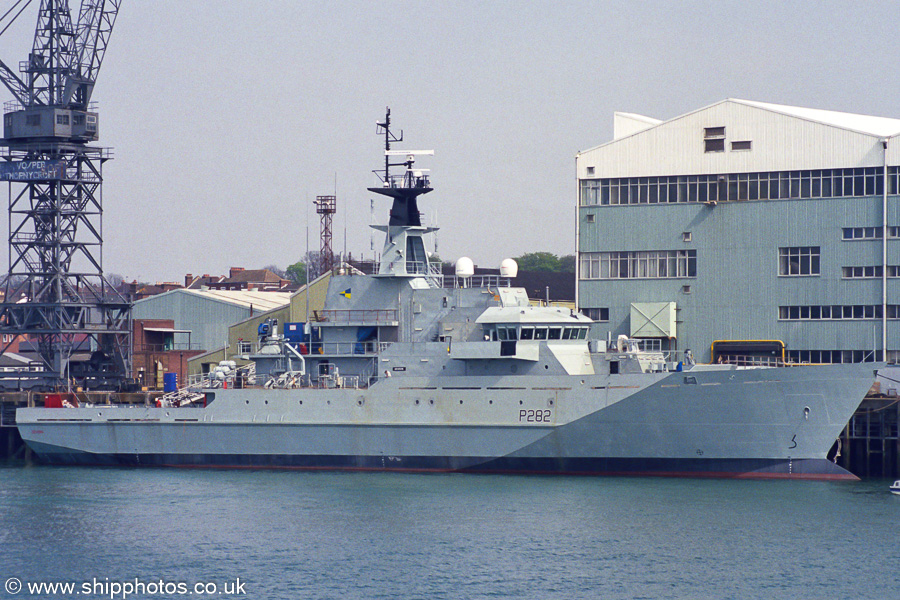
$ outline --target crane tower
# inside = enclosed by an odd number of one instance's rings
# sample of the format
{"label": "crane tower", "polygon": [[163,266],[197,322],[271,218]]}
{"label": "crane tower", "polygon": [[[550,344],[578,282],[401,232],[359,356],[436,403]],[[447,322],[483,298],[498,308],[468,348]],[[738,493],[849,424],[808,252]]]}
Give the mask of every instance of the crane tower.
{"label": "crane tower", "polygon": [[[73,382],[86,388],[117,389],[130,375],[131,349],[131,303],[107,281],[102,264],[102,166],[110,157],[108,150],[89,144],[99,139],[99,115],[90,99],[122,0],[82,0],[75,20],[66,0],[40,0],[32,50],[16,72],[0,60],[0,79],[15,98],[6,104],[0,146],[0,180],[9,181],[9,267],[0,308],[0,328],[5,342],[25,335],[37,347],[38,369],[0,374],[0,388],[54,389]],[[0,18],[1,34],[29,3],[19,1]],[[9,343],[3,343],[0,352],[6,351]]]}

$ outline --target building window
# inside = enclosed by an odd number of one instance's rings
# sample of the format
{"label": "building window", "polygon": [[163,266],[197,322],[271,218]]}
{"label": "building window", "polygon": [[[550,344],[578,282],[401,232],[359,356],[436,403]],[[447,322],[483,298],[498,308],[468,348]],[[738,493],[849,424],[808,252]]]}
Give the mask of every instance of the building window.
{"label": "building window", "polygon": [[[877,240],[882,239],[883,227],[849,227],[847,228],[842,228],[842,240]],[[888,226],[888,239],[894,239],[900,237],[900,226]]]}
{"label": "building window", "polygon": [[587,223],[594,223],[595,221],[595,214],[591,213],[586,215],[586,219],[585,217]]}
{"label": "building window", "polygon": [[724,152],[725,148],[725,126],[721,127],[710,127],[704,128],[704,149],[706,153],[715,152]]}
{"label": "building window", "polygon": [[820,247],[783,247],[779,249],[779,276],[811,276],[820,275]]}
{"label": "building window", "polygon": [[610,252],[581,253],[580,279],[643,279],[688,278],[697,277],[697,261],[696,250],[671,250],[662,251]]}
{"label": "building window", "polygon": [[[580,204],[583,206],[588,206],[600,204],[600,198],[601,180],[581,180],[581,189]],[[608,197],[609,191],[607,187],[607,200],[606,204],[608,204]]]}
{"label": "building window", "polygon": [[690,285],[684,285],[681,290],[683,294],[691,294],[692,290]]}
{"label": "building window", "polygon": [[248,354],[252,352],[252,343],[248,341],[243,341],[238,341],[238,354]]}
{"label": "building window", "polygon": [[[880,264],[875,266],[860,266],[842,267],[842,278],[847,279],[861,279],[882,278],[883,270]],[[887,270],[887,278],[896,278],[900,277],[900,265],[888,265]]]}
{"label": "building window", "polygon": [[74,115],[73,116],[73,125],[84,125],[85,121],[85,115],[81,114],[76,114]]}
{"label": "building window", "polygon": [[595,171],[595,167],[593,166],[589,166],[586,168],[587,174],[587,175],[592,176],[594,175]]}
{"label": "building window", "polygon": [[648,339],[644,339],[638,340],[638,346],[642,351],[649,352],[662,352],[662,339],[646,338]]}
{"label": "building window", "polygon": [[57,125],[69,125],[69,115],[63,114],[57,114],[56,117],[56,121]]}
{"label": "building window", "polygon": [[[779,306],[779,320],[873,320],[882,318],[882,305],[819,305]],[[900,314],[900,305],[887,305],[887,319],[897,319]]]}
{"label": "building window", "polygon": [[609,310],[608,306],[603,308],[588,308],[582,309],[582,313],[587,317],[594,321],[601,322],[609,322]]}
{"label": "building window", "polygon": [[[807,364],[819,364],[852,363],[881,361],[880,352],[875,353],[871,350],[788,350],[787,354],[791,362]],[[889,360],[892,351],[888,352]]]}
{"label": "building window", "polygon": [[750,141],[735,141],[731,143],[731,151],[747,151],[751,150],[752,142]]}
{"label": "building window", "polygon": [[683,232],[682,235],[682,241],[685,242],[691,242],[692,240],[692,233],[690,232]]}
{"label": "building window", "polygon": [[[605,205],[658,204],[700,202],[710,202],[830,198],[881,195],[884,190],[884,179],[878,166],[865,168],[719,174],[621,178],[581,179],[581,205]],[[889,194],[900,194],[900,167],[889,167],[888,178]]]}
{"label": "building window", "polygon": [[704,151],[707,153],[724,152],[725,148],[725,139],[704,139]]}
{"label": "building window", "polygon": [[27,114],[26,117],[26,125],[31,126],[39,126],[41,122],[41,114]]}

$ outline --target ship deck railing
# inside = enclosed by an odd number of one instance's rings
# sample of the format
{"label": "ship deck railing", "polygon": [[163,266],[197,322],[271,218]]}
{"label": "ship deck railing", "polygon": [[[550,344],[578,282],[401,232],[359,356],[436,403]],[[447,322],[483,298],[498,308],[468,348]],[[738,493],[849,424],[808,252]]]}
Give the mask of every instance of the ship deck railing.
{"label": "ship deck railing", "polygon": [[[406,273],[421,275],[428,279],[430,286],[447,289],[472,288],[512,287],[513,280],[497,273],[487,274],[477,274],[467,277],[460,277],[453,274],[445,274],[441,263],[435,262],[405,261]],[[374,275],[378,274],[380,267],[379,263],[373,262],[354,262],[352,265],[354,269],[365,275]]]}
{"label": "ship deck railing", "polygon": [[163,344],[134,344],[134,352],[155,352],[203,350],[203,345],[199,343],[179,342],[175,343]]}
{"label": "ship deck railing", "polygon": [[398,311],[395,309],[346,309],[342,310],[332,309],[315,310],[313,316],[313,320],[318,323],[328,323],[345,324],[356,323],[396,325],[398,320]]}
{"label": "ship deck railing", "polygon": [[299,351],[302,355],[345,356],[369,356],[376,355],[388,347],[391,342],[365,341],[349,341],[345,342],[313,342],[307,346],[302,344]]}
{"label": "ship deck railing", "polygon": [[394,175],[384,176],[384,170],[373,170],[372,172],[375,174],[381,187],[387,188],[398,189],[429,188],[431,184],[429,175],[419,170],[409,170],[401,175]]}
{"label": "ship deck railing", "polygon": [[737,366],[772,367],[779,367],[796,366],[801,363],[787,362],[780,357],[748,355],[721,355],[717,361],[718,364],[727,364]]}
{"label": "ship deck railing", "polygon": [[430,287],[435,288],[444,288],[444,277],[442,271],[442,264],[429,261],[412,261],[406,260],[406,271],[410,274],[423,275],[428,282]]}
{"label": "ship deck railing", "polygon": [[[440,262],[424,261],[415,261],[398,258],[396,263],[391,263],[391,267],[400,266],[404,270],[407,275],[419,275],[426,279],[430,287],[435,288],[442,288],[446,286],[446,278],[442,271],[442,265]],[[382,266],[378,263],[372,262],[359,263],[353,263],[353,268],[364,275],[378,275]]]}
{"label": "ship deck railing", "polygon": [[444,277],[444,287],[448,289],[467,288],[511,287],[511,279],[497,274],[480,274],[467,277],[460,277],[456,276],[450,277]]}

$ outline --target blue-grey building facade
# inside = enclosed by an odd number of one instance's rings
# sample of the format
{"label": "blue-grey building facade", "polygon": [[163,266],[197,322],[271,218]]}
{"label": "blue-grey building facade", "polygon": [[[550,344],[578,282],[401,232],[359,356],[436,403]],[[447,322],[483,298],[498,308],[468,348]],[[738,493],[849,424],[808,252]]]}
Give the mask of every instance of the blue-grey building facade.
{"label": "blue-grey building facade", "polygon": [[783,343],[787,359],[804,362],[860,362],[886,359],[895,363],[900,353],[900,144],[900,120],[737,100],[726,100],[667,121],[617,112],[613,141],[578,154],[578,307],[614,337],[622,334],[647,340],[647,344],[680,353],[689,348],[698,360],[712,361],[723,355],[755,354]]}

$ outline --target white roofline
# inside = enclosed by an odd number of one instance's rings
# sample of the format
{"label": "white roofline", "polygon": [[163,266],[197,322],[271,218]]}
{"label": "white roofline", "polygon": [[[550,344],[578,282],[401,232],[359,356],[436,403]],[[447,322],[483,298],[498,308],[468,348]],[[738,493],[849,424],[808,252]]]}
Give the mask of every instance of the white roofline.
{"label": "white roofline", "polygon": [[[157,298],[178,293],[186,293],[212,301],[236,307],[249,308],[253,303],[247,300],[239,300],[235,297],[229,297],[228,294],[242,293],[243,294],[277,294],[284,295],[286,298],[269,298],[259,297],[260,301],[267,304],[253,307],[265,311],[275,309],[290,303],[290,292],[256,292],[244,290],[239,291],[231,290],[200,290],[181,288],[180,288],[163,293],[151,296],[136,301],[135,305]],[[281,303],[275,306],[268,306],[268,304],[276,301]]]}
{"label": "white roofline", "polygon": [[714,103],[688,112],[669,119],[658,122],[658,123],[647,128],[619,138],[608,141],[599,145],[580,152],[576,153],[576,158],[581,154],[595,150],[604,147],[613,143],[617,143],[635,136],[638,135],[643,134],[655,128],[668,123],[708,109],[728,101],[728,98]]}
{"label": "white roofline", "polygon": [[[900,134],[900,119],[895,119],[888,117],[881,117],[821,109],[798,107],[739,99],[730,98],[726,100],[794,118],[825,125],[880,139],[894,137]],[[850,118],[859,118],[876,119],[886,122],[893,121],[897,123],[897,129],[892,133],[886,133],[867,131],[822,118],[816,118],[814,114],[821,114],[830,115],[839,118],[843,116]],[[804,115],[804,111],[812,114]]]}
{"label": "white roofline", "polygon": [[659,119],[636,113],[632,113],[619,111],[614,111],[614,116],[620,116],[647,123],[653,125],[661,123],[665,121]]}
{"label": "white roofline", "polygon": [[[725,99],[660,122],[647,128],[576,153],[576,159],[581,155],[647,132],[658,126],[670,123],[727,102],[731,102],[810,122],[828,126],[879,139],[892,138],[900,135],[900,119],[895,119],[888,117],[880,117],[820,109],[789,106],[732,98]],[[896,121],[898,129],[892,133],[886,133],[867,131],[831,120],[820,118],[816,118],[815,114],[828,115],[838,118],[843,115],[849,118],[863,118],[883,120],[885,122]],[[620,113],[630,115],[633,113]]]}

